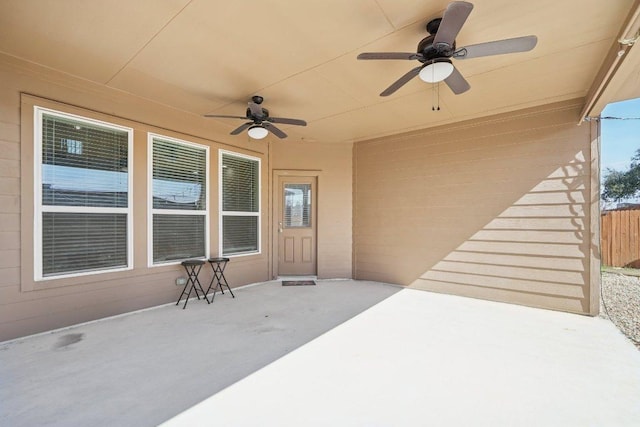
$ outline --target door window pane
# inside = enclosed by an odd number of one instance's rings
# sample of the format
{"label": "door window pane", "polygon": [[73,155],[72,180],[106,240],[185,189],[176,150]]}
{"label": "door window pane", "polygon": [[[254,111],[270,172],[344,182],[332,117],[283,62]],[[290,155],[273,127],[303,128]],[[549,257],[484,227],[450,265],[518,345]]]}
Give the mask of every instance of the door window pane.
{"label": "door window pane", "polygon": [[283,226],[287,228],[304,227],[311,227],[311,184],[285,184],[284,189],[284,222]]}

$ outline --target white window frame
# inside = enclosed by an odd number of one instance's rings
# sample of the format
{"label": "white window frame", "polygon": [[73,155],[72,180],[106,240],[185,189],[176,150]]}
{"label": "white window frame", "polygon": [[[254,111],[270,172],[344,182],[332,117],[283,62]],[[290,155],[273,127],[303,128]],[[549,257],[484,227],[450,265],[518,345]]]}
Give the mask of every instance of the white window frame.
{"label": "white window frame", "polygon": [[[133,269],[133,176],[132,172],[133,158],[133,132],[132,128],[64,112],[54,110],[34,105],[34,281],[43,281],[124,271]],[[42,123],[44,114],[65,119],[70,119],[96,126],[103,127],[126,132],[128,136],[128,159],[127,167],[128,195],[126,208],[68,206],[42,205]],[[127,214],[127,267],[120,267],[68,273],[64,273],[43,277],[42,248],[43,231],[42,226],[42,217],[44,212]]]}
{"label": "white window frame", "polygon": [[[261,160],[260,158],[221,149],[219,149],[218,162],[218,177],[219,189],[218,193],[219,199],[219,242],[218,253],[222,256],[231,258],[261,254],[261,248],[262,198],[262,183]],[[223,154],[246,159],[253,161],[257,161],[258,167],[258,212],[223,211]],[[223,216],[257,216],[257,251],[246,252],[226,254],[223,253],[223,244],[224,240],[223,229]]]}
{"label": "white window frame", "polygon": [[[154,214],[193,216],[203,215],[205,218],[205,259],[210,252],[210,234],[209,230],[210,210],[210,199],[209,195],[210,191],[210,157],[209,146],[195,143],[159,134],[148,132],[147,143],[148,175],[147,184],[147,213],[148,211],[147,224],[148,229],[147,238],[147,252],[148,256],[147,263],[148,267],[156,267],[181,264],[181,260],[173,260],[162,262],[154,262],[153,233],[153,220]],[[206,188],[205,195],[205,211],[196,211],[176,209],[153,209],[153,141],[155,137],[162,140],[199,149],[205,149],[205,184]]]}

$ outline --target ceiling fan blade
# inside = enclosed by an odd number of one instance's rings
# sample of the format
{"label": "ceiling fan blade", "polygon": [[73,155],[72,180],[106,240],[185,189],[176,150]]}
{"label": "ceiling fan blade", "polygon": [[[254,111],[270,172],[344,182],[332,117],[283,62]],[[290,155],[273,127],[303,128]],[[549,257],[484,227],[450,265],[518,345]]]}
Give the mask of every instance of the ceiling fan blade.
{"label": "ceiling fan blade", "polygon": [[422,54],[417,53],[399,52],[371,52],[367,53],[362,53],[357,56],[357,60],[411,60],[418,59],[422,58]]}
{"label": "ceiling fan blade", "polygon": [[444,81],[449,87],[456,95],[466,92],[470,89],[470,85],[458,70],[454,67],[452,74],[444,80]]}
{"label": "ceiling fan blade", "polygon": [[437,32],[433,41],[433,45],[435,46],[440,43],[444,43],[450,46],[453,46],[456,37],[467,19],[473,8],[473,4],[462,1],[455,1],[450,3],[445,11]]}
{"label": "ceiling fan blade", "polygon": [[287,137],[287,134],[274,125],[268,122],[263,122],[263,126],[271,132],[278,137],[282,139]]}
{"label": "ceiling fan blade", "polygon": [[504,54],[530,51],[537,45],[537,37],[532,35],[533,36],[527,36],[489,42],[472,45],[461,48],[454,52],[453,57],[457,59],[465,59],[481,57]]}
{"label": "ceiling fan blade", "polygon": [[246,120],[248,118],[246,117],[239,116],[221,115],[207,114],[203,116],[205,117],[214,118],[229,118]]}
{"label": "ceiling fan blade", "polygon": [[291,125],[306,126],[307,122],[303,120],[299,119],[284,118],[272,117],[268,117],[267,121],[274,123],[288,124]]}
{"label": "ceiling fan blade", "polygon": [[397,80],[381,93],[380,92],[380,96],[389,96],[395,92],[409,81],[419,74],[420,70],[422,69],[422,65],[411,70]]}
{"label": "ceiling fan blade", "polygon": [[230,133],[231,135],[235,135],[239,134],[254,124],[253,122],[248,122],[244,124],[235,129],[231,132]]}
{"label": "ceiling fan blade", "polygon": [[261,106],[252,101],[248,102],[248,106],[253,116],[258,117],[263,117],[263,111]]}

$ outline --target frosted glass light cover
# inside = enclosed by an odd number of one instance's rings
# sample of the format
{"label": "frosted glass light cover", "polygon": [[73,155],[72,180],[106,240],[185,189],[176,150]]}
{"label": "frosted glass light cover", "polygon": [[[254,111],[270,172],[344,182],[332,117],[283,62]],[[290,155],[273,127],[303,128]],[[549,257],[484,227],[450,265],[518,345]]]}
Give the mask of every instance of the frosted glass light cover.
{"label": "frosted glass light cover", "polygon": [[420,79],[426,82],[431,83],[439,82],[444,80],[452,74],[454,67],[450,62],[434,62],[422,68],[419,74]]}
{"label": "frosted glass light cover", "polygon": [[256,125],[249,128],[248,131],[249,136],[254,139],[261,139],[265,138],[268,134],[268,130],[261,126]]}

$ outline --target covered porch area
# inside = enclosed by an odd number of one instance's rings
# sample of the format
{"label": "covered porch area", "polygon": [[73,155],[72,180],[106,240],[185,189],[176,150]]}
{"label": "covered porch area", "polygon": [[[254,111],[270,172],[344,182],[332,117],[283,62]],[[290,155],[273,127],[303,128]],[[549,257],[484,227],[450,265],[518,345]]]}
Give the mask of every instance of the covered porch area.
{"label": "covered porch area", "polygon": [[0,377],[5,385],[0,389],[3,425],[117,425],[121,426],[266,425],[563,425],[633,425],[640,418],[640,352],[608,321],[604,319],[403,288],[378,282],[347,280],[318,280],[315,286],[283,287],[279,281],[264,282],[233,289],[237,298],[218,294],[213,306],[194,299],[185,310],[170,304],[3,343],[0,347]]}

